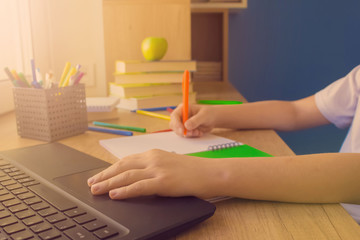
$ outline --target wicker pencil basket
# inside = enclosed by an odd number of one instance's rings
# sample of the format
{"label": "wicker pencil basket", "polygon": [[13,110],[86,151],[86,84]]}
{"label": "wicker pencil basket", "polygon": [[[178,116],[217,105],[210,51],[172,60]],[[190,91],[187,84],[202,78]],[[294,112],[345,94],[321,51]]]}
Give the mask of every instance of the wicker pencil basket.
{"label": "wicker pencil basket", "polygon": [[50,142],[82,133],[87,130],[87,115],[85,89],[84,84],[76,85],[58,88],[45,89],[27,88],[13,88],[15,108],[17,127],[18,134],[22,137],[30,138]]}

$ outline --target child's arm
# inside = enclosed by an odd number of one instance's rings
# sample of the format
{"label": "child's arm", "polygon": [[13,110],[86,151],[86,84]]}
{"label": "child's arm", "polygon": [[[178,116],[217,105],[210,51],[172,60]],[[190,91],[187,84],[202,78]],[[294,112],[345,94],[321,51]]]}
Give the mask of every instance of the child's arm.
{"label": "child's arm", "polygon": [[263,101],[239,105],[223,106],[218,107],[216,113],[216,127],[224,127],[242,129],[272,129],[286,131],[302,129],[326,124],[330,123],[320,112],[316,105],[314,95],[306,98],[295,101]]}
{"label": "child's arm", "polygon": [[147,152],[126,157],[120,160],[107,169],[91,178],[88,183],[93,194],[101,194],[109,192],[110,197],[114,199],[121,199],[145,195],[178,196],[196,196],[202,198],[208,198],[216,196],[229,196],[252,199],[291,202],[333,203],[338,202],[360,203],[360,154],[350,154],[336,153],[266,158],[241,158],[211,159],[186,156],[157,150],[152,150]]}
{"label": "child's arm", "polygon": [[[204,106],[194,105],[190,106],[189,119],[185,124],[190,136],[199,136],[204,133],[210,131],[214,127],[221,127],[239,129],[272,129],[284,131],[296,130],[328,124],[329,122],[319,111],[315,103],[315,97],[311,96],[306,98],[295,101],[264,101],[234,105]],[[182,109],[181,105],[172,112],[170,126],[177,134],[182,135],[183,129],[181,118]]]}

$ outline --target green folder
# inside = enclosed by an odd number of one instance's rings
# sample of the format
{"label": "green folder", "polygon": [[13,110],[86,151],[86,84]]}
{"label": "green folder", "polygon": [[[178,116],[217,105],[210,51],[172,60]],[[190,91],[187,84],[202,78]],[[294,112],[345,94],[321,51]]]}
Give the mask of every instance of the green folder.
{"label": "green folder", "polygon": [[241,145],[239,145],[221,148],[212,150],[204,151],[193,153],[186,154],[186,155],[193,156],[209,158],[225,158],[246,157],[271,157],[273,156],[269,154],[257,149],[245,144]]}

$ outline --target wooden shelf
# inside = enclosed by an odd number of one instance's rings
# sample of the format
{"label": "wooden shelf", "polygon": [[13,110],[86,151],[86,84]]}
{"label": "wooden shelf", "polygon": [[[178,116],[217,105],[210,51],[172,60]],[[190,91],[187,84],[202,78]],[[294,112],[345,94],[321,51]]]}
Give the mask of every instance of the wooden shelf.
{"label": "wooden shelf", "polygon": [[247,7],[247,0],[242,0],[237,2],[195,2],[191,3],[191,55],[192,59],[197,61],[199,67],[197,72],[193,74],[193,82],[212,81],[217,81],[228,82],[228,40],[229,22],[228,24],[229,13],[243,9]]}
{"label": "wooden shelf", "polygon": [[[192,9],[191,18],[191,57],[199,63],[199,71],[193,77],[193,81],[210,81],[214,80],[219,81],[228,81],[228,9]],[[219,71],[217,65],[221,67]],[[215,65],[217,67],[210,67]]]}
{"label": "wooden shelf", "polygon": [[247,0],[241,0],[243,1],[235,2],[203,2],[191,3],[191,8],[194,9],[222,9],[237,10],[247,8]]}

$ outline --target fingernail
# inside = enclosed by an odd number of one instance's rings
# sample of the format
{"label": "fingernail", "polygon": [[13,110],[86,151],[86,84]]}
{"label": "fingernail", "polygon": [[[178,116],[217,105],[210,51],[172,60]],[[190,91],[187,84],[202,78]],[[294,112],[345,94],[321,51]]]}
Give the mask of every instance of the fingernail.
{"label": "fingernail", "polygon": [[109,193],[110,198],[113,199],[117,197],[118,195],[117,191],[113,190],[112,189]]}
{"label": "fingernail", "polygon": [[94,178],[90,178],[87,180],[88,186],[91,186],[94,182],[95,179]]}
{"label": "fingernail", "polygon": [[91,192],[93,193],[97,193],[99,191],[99,187],[98,184],[95,184],[91,186]]}

